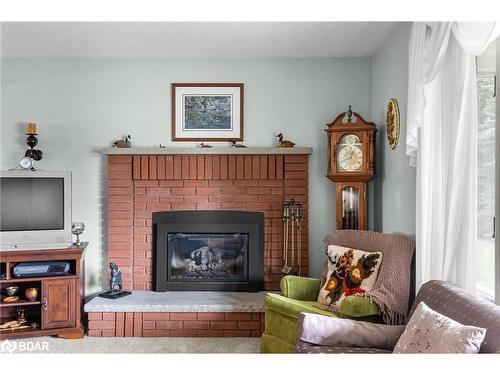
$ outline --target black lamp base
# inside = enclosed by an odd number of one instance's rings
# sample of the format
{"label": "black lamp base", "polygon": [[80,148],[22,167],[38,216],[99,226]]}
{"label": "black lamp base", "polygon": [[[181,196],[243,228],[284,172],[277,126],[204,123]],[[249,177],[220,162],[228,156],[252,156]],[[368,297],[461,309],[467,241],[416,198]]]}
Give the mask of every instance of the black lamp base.
{"label": "black lamp base", "polygon": [[38,140],[36,136],[38,134],[27,134],[28,136],[26,139],[26,144],[31,148],[27,150],[26,149],[25,156],[30,158],[36,161],[40,161],[42,159],[43,155],[42,151],[33,148],[38,144]]}

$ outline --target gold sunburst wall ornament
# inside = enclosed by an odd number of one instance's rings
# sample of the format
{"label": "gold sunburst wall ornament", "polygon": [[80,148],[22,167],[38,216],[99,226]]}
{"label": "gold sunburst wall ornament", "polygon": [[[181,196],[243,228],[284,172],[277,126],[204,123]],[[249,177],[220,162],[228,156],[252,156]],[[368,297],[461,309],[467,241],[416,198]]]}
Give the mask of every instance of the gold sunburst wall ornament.
{"label": "gold sunburst wall ornament", "polygon": [[394,150],[397,146],[399,138],[400,128],[400,118],[398,102],[395,98],[390,98],[387,109],[387,115],[386,124],[387,136],[390,148]]}

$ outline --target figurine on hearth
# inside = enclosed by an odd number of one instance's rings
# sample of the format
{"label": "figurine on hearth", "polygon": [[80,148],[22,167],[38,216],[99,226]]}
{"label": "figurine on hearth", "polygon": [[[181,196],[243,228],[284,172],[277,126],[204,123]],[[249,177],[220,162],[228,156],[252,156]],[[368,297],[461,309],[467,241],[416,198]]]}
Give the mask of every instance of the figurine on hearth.
{"label": "figurine on hearth", "polygon": [[120,269],[116,264],[112,263],[110,263],[111,274],[110,283],[110,290],[115,290],[115,286],[118,286],[118,290],[122,290],[123,282],[122,274]]}
{"label": "figurine on hearth", "polygon": [[[123,284],[123,280],[121,271],[118,265],[114,263],[110,263],[111,278],[109,283],[110,289],[106,292],[99,294],[100,297],[111,299],[115,299],[123,297],[131,294],[133,294],[129,291],[122,290]],[[118,289],[114,288],[118,285]]]}

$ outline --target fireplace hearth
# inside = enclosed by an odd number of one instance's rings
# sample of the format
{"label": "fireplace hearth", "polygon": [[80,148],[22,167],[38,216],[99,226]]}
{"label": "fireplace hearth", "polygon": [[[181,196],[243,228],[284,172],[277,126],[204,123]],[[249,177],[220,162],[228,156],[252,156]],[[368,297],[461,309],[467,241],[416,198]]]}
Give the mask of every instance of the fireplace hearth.
{"label": "fireplace hearth", "polygon": [[171,211],[153,213],[154,258],[155,284],[155,291],[180,290],[197,290],[242,291],[255,292],[263,289],[263,274],[264,214],[260,212],[228,211]]}

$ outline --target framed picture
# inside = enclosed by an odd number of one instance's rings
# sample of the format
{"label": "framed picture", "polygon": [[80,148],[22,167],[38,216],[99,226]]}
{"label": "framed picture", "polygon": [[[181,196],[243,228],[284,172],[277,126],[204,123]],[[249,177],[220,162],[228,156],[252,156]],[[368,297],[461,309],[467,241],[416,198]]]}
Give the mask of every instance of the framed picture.
{"label": "framed picture", "polygon": [[172,83],[171,89],[172,101],[172,141],[243,141],[243,107],[244,87],[243,83]]}

